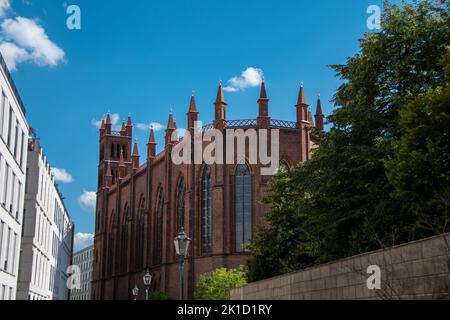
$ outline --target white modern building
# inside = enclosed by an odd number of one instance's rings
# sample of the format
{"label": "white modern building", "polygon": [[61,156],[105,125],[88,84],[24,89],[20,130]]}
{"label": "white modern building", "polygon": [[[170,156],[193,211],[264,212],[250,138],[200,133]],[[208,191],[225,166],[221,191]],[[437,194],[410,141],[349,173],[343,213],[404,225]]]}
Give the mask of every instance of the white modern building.
{"label": "white modern building", "polygon": [[74,226],[64,205],[63,198],[58,189],[51,172],[51,168],[37,138],[32,136],[28,142],[27,175],[27,182],[25,198],[24,225],[22,237],[19,284],[18,283],[17,299],[42,300],[68,300],[70,292],[67,285],[67,267],[71,264],[72,258],[73,236]]}
{"label": "white modern building", "polygon": [[26,175],[27,144],[29,132],[29,128],[25,118],[25,109],[7,68],[2,56],[0,54],[0,300],[12,300],[16,299],[19,268],[19,260],[21,243]]}
{"label": "white modern building", "polygon": [[73,256],[73,265],[78,266],[79,277],[80,283],[78,289],[73,289],[71,292],[71,300],[91,300],[91,287],[93,264],[94,250],[94,246],[92,245],[77,252]]}

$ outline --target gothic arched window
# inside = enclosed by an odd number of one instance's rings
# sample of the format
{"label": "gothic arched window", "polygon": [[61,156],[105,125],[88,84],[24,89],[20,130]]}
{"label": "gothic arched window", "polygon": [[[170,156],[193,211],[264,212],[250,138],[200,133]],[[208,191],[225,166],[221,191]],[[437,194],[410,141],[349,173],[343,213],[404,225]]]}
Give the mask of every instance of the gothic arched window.
{"label": "gothic arched window", "polygon": [[115,211],[113,210],[111,214],[111,227],[109,231],[108,248],[108,255],[107,272],[107,276],[112,276],[112,274],[114,263],[114,257],[115,239],[116,217]]}
{"label": "gothic arched window", "polygon": [[161,187],[158,194],[158,197],[156,211],[156,216],[154,228],[154,242],[153,259],[153,263],[156,265],[160,264],[162,259],[162,223],[164,204],[164,193]]}
{"label": "gothic arched window", "polygon": [[181,177],[178,182],[176,194],[176,202],[177,224],[177,230],[174,231],[178,234],[179,228],[184,227],[185,213],[185,193],[186,191],[184,179],[185,178]]}
{"label": "gothic arched window", "polygon": [[117,144],[116,147],[116,151],[117,149],[116,154],[117,158],[120,158],[120,154],[121,150],[120,144]]}
{"label": "gothic arched window", "polygon": [[127,154],[127,150],[125,145],[122,146],[123,153],[123,157],[126,158]]}
{"label": "gothic arched window", "polygon": [[138,216],[136,220],[137,221],[136,228],[136,243],[135,262],[135,266],[136,270],[143,268],[144,254],[145,229],[145,199],[142,195],[139,202],[138,211]]}
{"label": "gothic arched window", "polygon": [[279,168],[285,170],[285,171],[289,171],[290,169],[288,163],[284,160],[280,160],[279,164]]}
{"label": "gothic arched window", "polygon": [[123,274],[127,271],[128,253],[128,240],[130,216],[130,212],[128,204],[126,204],[124,208],[124,222],[122,226],[120,227],[122,228],[121,235],[121,264],[120,269]]}
{"label": "gothic arched window", "polygon": [[114,145],[112,142],[111,145],[110,154],[111,158],[114,158],[114,149],[115,151]]}
{"label": "gothic arched window", "polygon": [[207,166],[204,171],[202,176],[201,183],[201,253],[203,256],[212,254],[212,247],[212,243],[211,245],[212,237],[212,191],[211,174],[211,170],[209,166]]}
{"label": "gothic arched window", "polygon": [[248,166],[244,164],[237,165],[235,176],[234,194],[235,204],[235,248],[236,252],[244,252],[245,250],[244,245],[251,239],[252,229],[252,220],[251,199],[252,195],[251,176]]}

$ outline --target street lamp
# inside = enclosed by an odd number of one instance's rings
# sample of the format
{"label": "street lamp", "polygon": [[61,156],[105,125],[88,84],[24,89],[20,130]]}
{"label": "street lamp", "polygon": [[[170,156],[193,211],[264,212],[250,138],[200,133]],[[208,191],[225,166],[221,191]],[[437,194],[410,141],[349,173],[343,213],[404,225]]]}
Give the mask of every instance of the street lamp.
{"label": "street lamp", "polygon": [[175,236],[174,242],[176,253],[178,256],[180,260],[180,299],[184,301],[184,264],[186,256],[187,256],[189,244],[191,240],[186,234],[183,227],[182,228],[181,226],[180,231],[176,237]]}
{"label": "street lamp", "polygon": [[143,276],[143,280],[145,288],[145,295],[147,301],[149,297],[149,288],[151,284],[152,276],[149,271],[149,269],[147,269],[145,275]]}
{"label": "street lamp", "polygon": [[134,299],[134,300],[138,300],[137,299],[139,293],[139,289],[135,283],[134,289],[133,287],[132,292]]}

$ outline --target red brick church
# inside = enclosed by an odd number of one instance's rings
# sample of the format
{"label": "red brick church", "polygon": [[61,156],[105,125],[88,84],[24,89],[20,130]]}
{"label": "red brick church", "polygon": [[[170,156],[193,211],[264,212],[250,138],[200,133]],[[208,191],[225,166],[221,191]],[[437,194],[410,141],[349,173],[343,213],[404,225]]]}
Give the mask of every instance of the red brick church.
{"label": "red brick church", "polygon": [[[171,150],[180,140],[172,140],[176,125],[170,113],[167,126],[164,150],[157,155],[153,129],[150,133],[144,164],[140,164],[140,157],[136,143],[132,147],[132,124],[130,116],[119,131],[113,131],[109,114],[100,129],[98,179],[92,295],[93,299],[131,299],[134,285],[140,288],[139,299],[143,299],[144,290],[142,278],[147,268],[153,276],[150,290],[165,292],[175,299],[179,298],[179,266],[173,242],[182,225],[192,240],[194,254],[187,257],[185,271],[185,297],[192,298],[195,284],[202,274],[223,266],[229,268],[246,263],[250,256],[243,246],[251,237],[257,225],[261,224],[268,206],[261,202],[270,176],[260,175],[260,164],[239,163],[235,164],[185,164],[175,165],[171,160]],[[227,105],[220,83],[215,104],[215,118],[212,124],[202,127],[219,129],[223,132],[228,128],[256,129],[279,129],[279,164],[287,169],[310,158],[312,149],[317,143],[317,133],[323,130],[324,117],[319,97],[314,122],[301,85],[296,106],[296,121],[277,120],[271,119],[268,111],[269,101],[263,81],[258,102],[258,119],[230,120],[226,118]],[[192,94],[187,114],[188,130],[193,131],[198,117],[194,96]]]}

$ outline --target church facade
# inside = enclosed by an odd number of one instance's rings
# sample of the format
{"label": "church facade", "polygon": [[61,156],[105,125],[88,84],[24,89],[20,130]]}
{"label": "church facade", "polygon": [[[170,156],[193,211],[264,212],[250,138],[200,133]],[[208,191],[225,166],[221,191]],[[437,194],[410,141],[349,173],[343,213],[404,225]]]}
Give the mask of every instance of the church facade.
{"label": "church facade", "polygon": [[[172,150],[182,139],[174,139],[175,123],[170,113],[166,132],[164,151],[157,154],[153,129],[150,134],[145,157],[145,164],[141,164],[137,144],[132,144],[132,123],[129,116],[127,123],[123,123],[120,131],[113,131],[109,114],[100,127],[98,181],[94,250],[94,259],[91,295],[93,299],[131,299],[134,285],[139,287],[139,299],[143,299],[144,288],[142,278],[147,269],[152,275],[150,291],[167,292],[173,299],[179,299],[179,261],[174,248],[173,240],[182,226],[192,241],[192,247],[186,260],[184,297],[193,298],[195,285],[201,275],[220,267],[230,268],[245,264],[250,257],[244,246],[252,236],[269,208],[262,200],[271,175],[261,175],[261,163],[251,164],[247,161],[219,164],[175,164],[172,160]],[[263,81],[258,102],[258,117],[254,119],[228,120],[226,116],[227,105],[220,83],[215,103],[215,120],[199,130],[217,129],[224,134],[227,129],[260,130],[278,129],[279,139],[279,165],[288,169],[311,157],[311,150],[317,145],[317,136],[323,128],[324,118],[319,97],[314,120],[301,85],[296,106],[297,119],[292,121],[270,119],[268,98]],[[187,115],[188,133],[196,130],[198,114],[194,96],[192,94]],[[226,141],[223,146],[223,152],[226,157],[227,147]]]}

